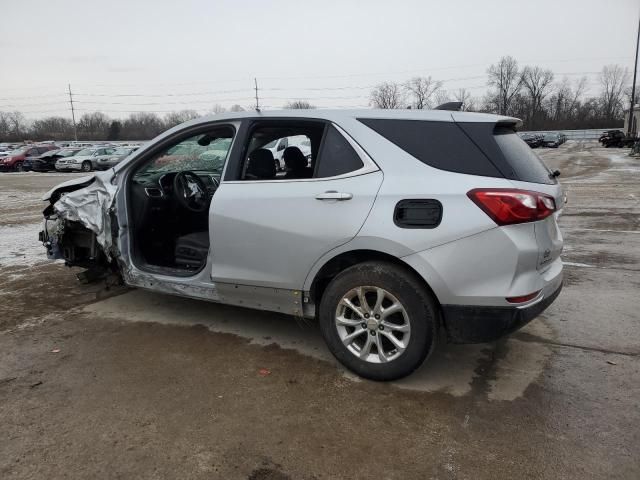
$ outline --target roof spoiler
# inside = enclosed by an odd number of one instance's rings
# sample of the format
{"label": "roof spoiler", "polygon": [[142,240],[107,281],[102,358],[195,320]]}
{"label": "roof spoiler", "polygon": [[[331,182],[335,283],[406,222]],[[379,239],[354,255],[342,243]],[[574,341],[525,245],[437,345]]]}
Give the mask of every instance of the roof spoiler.
{"label": "roof spoiler", "polygon": [[447,102],[445,103],[440,105],[435,108],[435,110],[457,111],[461,111],[462,106],[464,102]]}

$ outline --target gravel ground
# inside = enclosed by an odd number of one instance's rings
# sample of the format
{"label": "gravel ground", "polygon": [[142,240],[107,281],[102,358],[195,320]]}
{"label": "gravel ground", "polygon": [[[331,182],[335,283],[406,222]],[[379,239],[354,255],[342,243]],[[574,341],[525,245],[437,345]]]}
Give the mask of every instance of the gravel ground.
{"label": "gravel ground", "polygon": [[559,168],[570,200],[560,220],[565,237],[566,287],[556,302],[539,318],[509,338],[491,344],[441,347],[427,364],[406,380],[386,384],[359,380],[337,365],[325,348],[315,322],[298,322],[285,316],[100,285],[82,285],[74,279],[78,270],[47,261],[36,239],[44,203],[38,199],[49,188],[74,174],[0,174],[0,414],[0,478],[247,478],[251,479],[396,478],[401,479],[640,478],[640,316],[636,305],[640,283],[640,160],[628,158],[623,150],[599,148],[595,143],[568,142],[562,148],[537,150],[551,168]]}

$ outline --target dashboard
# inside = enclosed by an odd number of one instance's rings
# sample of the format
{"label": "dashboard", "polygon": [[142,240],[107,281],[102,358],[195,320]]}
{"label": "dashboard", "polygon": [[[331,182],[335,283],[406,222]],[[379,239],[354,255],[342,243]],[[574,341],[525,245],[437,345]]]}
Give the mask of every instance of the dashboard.
{"label": "dashboard", "polygon": [[[143,189],[147,197],[154,198],[172,198],[174,191],[174,178],[178,172],[147,172],[134,175],[132,182],[133,188]],[[220,180],[220,174],[200,171],[193,171],[205,184],[207,191],[208,197],[211,198],[219,186]]]}

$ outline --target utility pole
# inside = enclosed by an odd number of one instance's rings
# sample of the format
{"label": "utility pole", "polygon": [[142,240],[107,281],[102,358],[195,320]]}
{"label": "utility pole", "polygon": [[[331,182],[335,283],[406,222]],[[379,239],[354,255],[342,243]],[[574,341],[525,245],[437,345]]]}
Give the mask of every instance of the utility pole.
{"label": "utility pole", "polygon": [[638,51],[640,43],[640,17],[639,19],[638,30],[636,44],[636,48],[633,78],[629,117],[627,132],[627,136],[630,136],[632,127],[634,110],[635,91],[636,83],[636,79],[638,64]]}
{"label": "utility pole", "polygon": [[257,78],[254,77],[255,89],[255,94],[256,104],[255,108],[257,112],[260,112],[259,101],[258,93],[258,89]]}
{"label": "utility pole", "polygon": [[74,138],[77,143],[78,138],[77,137],[77,130],[75,118],[75,114],[73,100],[70,84],[68,84],[68,90],[70,101],[73,125],[74,133]]}

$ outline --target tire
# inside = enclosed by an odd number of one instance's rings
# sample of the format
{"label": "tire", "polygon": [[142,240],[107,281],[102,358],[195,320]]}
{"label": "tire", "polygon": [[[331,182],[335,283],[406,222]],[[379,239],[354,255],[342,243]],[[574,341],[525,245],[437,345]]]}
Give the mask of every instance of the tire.
{"label": "tire", "polygon": [[84,161],[81,165],[81,170],[84,172],[88,172],[92,171],[93,168],[91,162],[89,161]]}
{"label": "tire", "polygon": [[23,162],[17,162],[14,167],[14,170],[17,172],[23,172]]}
{"label": "tire", "polygon": [[[438,303],[412,272],[392,263],[375,261],[361,263],[345,269],[330,282],[321,299],[319,310],[319,321],[322,333],[330,351],[340,363],[361,377],[378,381],[389,381],[407,376],[419,367],[435,348],[438,320]],[[379,294],[374,288],[384,291],[386,310],[390,311],[390,300],[396,300],[405,309],[400,312],[378,320],[373,320],[374,307]],[[342,303],[343,298],[358,292],[361,286],[371,313],[367,319]],[[388,338],[392,335],[404,344],[404,349],[400,352]],[[370,338],[373,343],[365,359],[361,358],[367,351],[365,342]],[[343,326],[341,322],[361,322],[358,326]],[[378,344],[382,346],[384,362],[380,361]],[[397,331],[409,325],[407,341],[406,333]],[[348,346],[342,339],[354,338]],[[352,305],[361,308],[354,296]]]}

